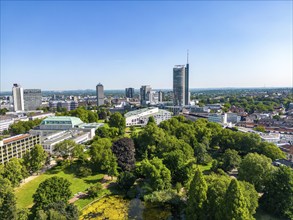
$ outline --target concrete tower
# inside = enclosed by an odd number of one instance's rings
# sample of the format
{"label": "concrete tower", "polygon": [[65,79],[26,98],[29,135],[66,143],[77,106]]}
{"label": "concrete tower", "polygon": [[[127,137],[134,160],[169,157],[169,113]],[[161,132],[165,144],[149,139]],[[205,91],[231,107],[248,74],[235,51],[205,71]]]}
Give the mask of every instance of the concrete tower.
{"label": "concrete tower", "polygon": [[14,111],[16,112],[17,111],[24,111],[24,105],[23,88],[19,85],[17,84],[13,84],[12,92],[13,96]]}
{"label": "concrete tower", "polygon": [[98,106],[100,106],[104,104],[104,88],[102,84],[100,82],[98,85],[97,83],[96,89],[97,105]]}
{"label": "concrete tower", "polygon": [[176,65],[173,69],[173,91],[174,97],[173,101],[175,106],[181,106],[185,105],[185,82],[186,84],[185,76],[186,72],[185,67],[184,65]]}

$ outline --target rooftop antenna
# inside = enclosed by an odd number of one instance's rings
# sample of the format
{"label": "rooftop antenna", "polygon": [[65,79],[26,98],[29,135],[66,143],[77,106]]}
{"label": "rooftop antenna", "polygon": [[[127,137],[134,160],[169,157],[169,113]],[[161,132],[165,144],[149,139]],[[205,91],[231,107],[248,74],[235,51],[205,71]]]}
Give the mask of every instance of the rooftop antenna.
{"label": "rooftop antenna", "polygon": [[187,65],[189,62],[189,50],[187,48]]}

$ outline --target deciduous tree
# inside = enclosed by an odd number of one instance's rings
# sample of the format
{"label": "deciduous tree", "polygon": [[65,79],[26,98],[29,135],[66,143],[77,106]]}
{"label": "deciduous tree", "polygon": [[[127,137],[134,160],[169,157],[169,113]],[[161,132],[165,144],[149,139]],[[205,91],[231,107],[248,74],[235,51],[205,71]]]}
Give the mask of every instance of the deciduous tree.
{"label": "deciduous tree", "polygon": [[249,182],[254,185],[257,191],[262,191],[264,187],[266,182],[270,177],[274,168],[271,163],[272,163],[271,159],[266,157],[267,156],[256,154],[258,153],[248,153],[250,154],[246,155],[240,164],[238,171],[239,171],[239,180],[243,180]]}
{"label": "deciduous tree", "polygon": [[0,176],[0,220],[11,220],[16,219],[17,215],[16,214],[16,199],[14,195],[13,190],[9,181],[9,180],[1,178]]}
{"label": "deciduous tree", "polygon": [[54,203],[60,201],[67,203],[67,202],[71,195],[71,191],[68,187],[72,184],[69,181],[61,177],[58,177],[54,176],[42,182],[37,189],[35,194],[33,196],[34,201],[36,209],[42,209],[46,208],[49,204]]}
{"label": "deciduous tree", "polygon": [[133,140],[129,138],[121,138],[113,143],[112,150],[112,151],[115,155],[117,158],[117,162],[119,167],[124,171],[129,171],[133,169],[135,165],[135,149]]}
{"label": "deciduous tree", "polygon": [[272,178],[270,178],[266,185],[264,189],[264,193],[261,199],[261,203],[265,210],[277,216],[282,216],[293,220],[293,172],[291,168],[285,166],[281,166],[272,174]]}

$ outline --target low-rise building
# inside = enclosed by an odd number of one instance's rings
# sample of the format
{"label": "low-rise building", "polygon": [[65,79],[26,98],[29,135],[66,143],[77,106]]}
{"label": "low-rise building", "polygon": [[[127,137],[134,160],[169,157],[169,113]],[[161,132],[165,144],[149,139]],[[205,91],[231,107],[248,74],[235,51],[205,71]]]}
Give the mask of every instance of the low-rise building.
{"label": "low-rise building", "polygon": [[92,139],[93,137],[91,132],[89,130],[88,132],[80,130],[68,130],[66,131],[59,131],[44,137],[43,136],[42,145],[44,149],[44,150],[51,154],[55,153],[54,152],[54,146],[59,143],[65,140],[72,140],[76,143],[80,144]]}
{"label": "low-rise building", "polygon": [[224,124],[227,124],[227,115],[226,113],[222,114],[218,113],[210,113],[208,116],[208,121],[213,122]]}
{"label": "low-rise building", "polygon": [[230,123],[235,124],[239,122],[240,122],[241,118],[241,116],[240,116],[235,113],[227,113],[227,123]]}
{"label": "low-rise building", "polygon": [[28,151],[29,151],[37,144],[41,144],[41,140],[39,135],[24,134],[20,134],[20,135],[13,136],[8,138],[6,138],[0,141],[0,163],[4,164],[12,158],[16,157],[17,158],[22,158],[24,154]]}
{"label": "low-rise building", "polygon": [[29,118],[29,120],[42,119],[48,117],[56,116],[55,115],[55,113],[47,112],[45,113],[37,113],[33,115],[32,114]]}
{"label": "low-rise building", "polygon": [[259,133],[260,137],[261,137],[262,141],[264,141],[277,144],[278,142],[279,144],[280,138],[280,134],[278,133]]}
{"label": "low-rise building", "polygon": [[158,124],[163,121],[170,119],[172,115],[171,112],[154,107],[148,107],[150,108],[145,108],[129,112],[125,114],[126,122],[126,126],[145,126],[147,123],[149,119],[149,117],[153,116],[157,124]]}
{"label": "low-rise building", "polygon": [[14,123],[14,119],[13,117],[1,116],[0,117],[0,133],[3,133],[3,131],[8,130],[10,125]]}
{"label": "low-rise building", "polygon": [[78,128],[79,125],[83,124],[83,121],[76,117],[64,116],[55,116],[53,117],[49,117],[43,120],[39,126],[41,130],[68,130],[74,128]]}

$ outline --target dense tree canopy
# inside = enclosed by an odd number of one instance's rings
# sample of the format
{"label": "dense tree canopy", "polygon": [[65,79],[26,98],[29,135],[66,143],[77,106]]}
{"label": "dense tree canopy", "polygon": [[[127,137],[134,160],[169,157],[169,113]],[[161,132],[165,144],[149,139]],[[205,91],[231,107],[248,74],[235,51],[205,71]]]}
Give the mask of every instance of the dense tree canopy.
{"label": "dense tree canopy", "polygon": [[121,138],[113,143],[112,150],[112,151],[115,155],[117,158],[118,166],[124,171],[129,171],[133,169],[135,165],[135,149],[133,140],[129,138]]}
{"label": "dense tree canopy", "polygon": [[198,220],[205,219],[207,215],[205,211],[207,199],[207,191],[208,187],[203,175],[200,170],[197,170],[194,176],[192,181],[191,181],[188,193],[187,207],[186,210],[186,216],[188,220]]}
{"label": "dense tree canopy", "polygon": [[46,160],[47,154],[41,145],[35,145],[31,150],[30,152],[26,152],[26,153],[23,158],[24,162],[24,166],[25,165],[27,170],[32,173],[40,170],[44,165]]}
{"label": "dense tree canopy", "polygon": [[162,190],[165,189],[169,189],[171,186],[171,174],[169,170],[163,163],[161,159],[155,157],[151,160],[144,159],[138,168],[139,171],[140,169],[140,175],[142,175],[145,179],[146,184],[151,187],[152,191]]}
{"label": "dense tree canopy", "polygon": [[261,199],[261,203],[265,210],[277,216],[282,216],[293,220],[293,171],[291,168],[284,166],[280,166],[275,172],[273,172],[272,176],[268,181],[264,190],[264,193]]}
{"label": "dense tree canopy", "polygon": [[263,190],[266,183],[270,177],[274,169],[271,159],[266,157],[267,156],[256,154],[258,153],[251,153],[247,155],[246,155],[242,161],[240,165],[238,170],[239,172],[239,180],[243,180],[249,182],[254,185],[257,191],[261,191]]}
{"label": "dense tree canopy", "polygon": [[0,175],[0,220],[4,220],[11,219],[11,220],[16,219],[17,215],[16,210],[16,199],[13,192],[13,188],[12,188],[10,183],[9,180],[5,179],[3,179]]}
{"label": "dense tree canopy", "polygon": [[126,126],[126,121],[124,117],[118,112],[116,112],[110,116],[109,121],[109,126],[111,127],[115,127],[119,129],[119,133],[120,135],[124,134]]}
{"label": "dense tree canopy", "polygon": [[240,185],[236,179],[232,179],[228,188],[225,195],[225,219],[234,219],[245,220],[252,219],[252,218],[249,214],[248,205],[246,201],[241,188]]}
{"label": "dense tree canopy", "polygon": [[91,160],[94,166],[97,170],[103,171],[110,175],[111,176],[115,176],[118,174],[117,171],[117,167],[118,167],[117,163],[117,159],[115,155],[113,153],[111,149],[112,143],[110,139],[106,138],[102,138],[100,139],[99,139],[93,143],[90,150]]}
{"label": "dense tree canopy", "polygon": [[13,187],[18,186],[21,180],[24,178],[23,167],[19,159],[15,158],[10,159],[5,165],[4,169],[5,171],[3,175],[3,177],[8,179],[11,183]]}
{"label": "dense tree canopy", "polygon": [[71,184],[69,181],[61,177],[58,177],[54,176],[42,182],[37,189],[35,194],[33,196],[34,201],[36,209],[42,209],[46,208],[51,204],[57,202],[62,201],[66,204],[72,193],[69,187]]}

